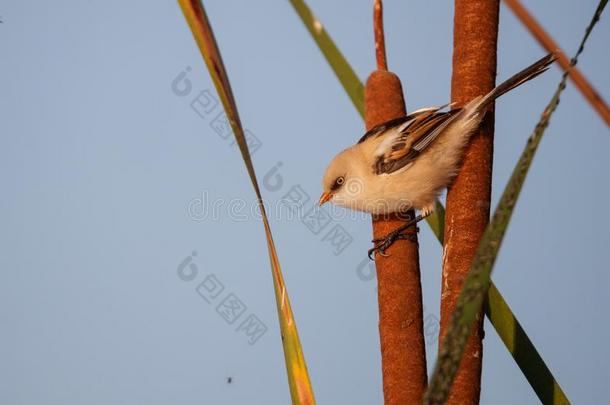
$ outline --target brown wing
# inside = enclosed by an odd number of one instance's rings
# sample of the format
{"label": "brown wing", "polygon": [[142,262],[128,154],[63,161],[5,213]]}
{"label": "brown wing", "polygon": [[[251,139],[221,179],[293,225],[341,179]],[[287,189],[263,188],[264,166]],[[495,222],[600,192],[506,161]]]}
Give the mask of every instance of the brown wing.
{"label": "brown wing", "polygon": [[461,109],[455,109],[444,112],[438,112],[443,107],[421,110],[409,115],[410,120],[405,120],[399,128],[395,131],[386,131],[384,135],[388,139],[382,140],[375,153],[376,157],[373,167],[376,174],[389,174],[403,168],[413,162],[438,136],[459,113]]}

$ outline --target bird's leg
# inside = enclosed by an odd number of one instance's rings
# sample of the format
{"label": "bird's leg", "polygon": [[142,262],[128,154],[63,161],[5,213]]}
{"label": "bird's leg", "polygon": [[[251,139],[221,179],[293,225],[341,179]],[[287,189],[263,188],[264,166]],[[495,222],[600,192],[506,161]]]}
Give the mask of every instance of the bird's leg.
{"label": "bird's leg", "polygon": [[[385,236],[380,238],[373,239],[374,247],[368,250],[368,257],[373,260],[372,254],[379,252],[380,255],[387,256],[385,252],[396,240],[403,239],[412,239],[414,234],[412,233],[403,233],[403,232],[431,214],[431,212],[427,211],[417,216],[413,219],[407,222]],[[414,229],[417,233],[417,228]]]}

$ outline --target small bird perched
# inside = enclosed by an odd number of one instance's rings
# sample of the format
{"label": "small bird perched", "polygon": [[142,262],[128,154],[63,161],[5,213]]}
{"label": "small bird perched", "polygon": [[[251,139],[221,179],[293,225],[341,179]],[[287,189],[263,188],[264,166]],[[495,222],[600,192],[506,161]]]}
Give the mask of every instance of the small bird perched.
{"label": "small bird perched", "polygon": [[449,105],[420,109],[406,116],[392,120],[372,128],[357,143],[336,155],[327,168],[323,178],[323,192],[319,201],[320,206],[328,201],[340,206],[379,215],[416,209],[420,211],[419,216],[382,238],[373,240],[374,246],[369,252],[369,256],[378,250],[381,254],[398,239],[405,238],[404,231],[433,212],[436,198],[443,189],[447,187],[458,172],[465,148],[471,136],[479,126],[485,114],[496,98],[543,73],[556,59],[555,54],[549,54],[496,87],[487,94],[474,98],[462,108],[453,108]]}

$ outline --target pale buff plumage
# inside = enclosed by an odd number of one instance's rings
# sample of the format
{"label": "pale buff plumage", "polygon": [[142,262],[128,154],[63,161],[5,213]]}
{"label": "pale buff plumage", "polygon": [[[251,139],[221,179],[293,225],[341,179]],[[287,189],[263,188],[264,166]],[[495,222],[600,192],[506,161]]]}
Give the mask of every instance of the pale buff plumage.
{"label": "pale buff plumage", "polygon": [[359,142],[336,155],[327,168],[323,180],[323,193],[319,203],[329,202],[352,209],[378,214],[404,211],[411,208],[419,210],[425,216],[433,211],[436,198],[441,191],[448,186],[457,173],[466,146],[493,101],[499,96],[544,72],[555,59],[553,55],[549,55],[498,86],[487,95],[478,97],[468,103],[464,108],[441,112],[441,108],[430,108],[417,111],[405,117],[372,130]]}

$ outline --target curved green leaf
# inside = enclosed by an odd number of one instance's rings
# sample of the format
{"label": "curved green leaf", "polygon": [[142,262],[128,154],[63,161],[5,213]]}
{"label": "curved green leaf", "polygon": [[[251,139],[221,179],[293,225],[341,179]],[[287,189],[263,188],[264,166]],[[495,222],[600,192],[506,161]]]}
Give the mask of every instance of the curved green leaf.
{"label": "curved green leaf", "polygon": [[[560,398],[565,398],[558,383],[548,368],[537,350],[525,332],[521,327],[516,317],[492,281],[488,294],[485,309],[486,314],[510,353],[540,399],[545,403],[563,403]],[[314,35],[315,31],[314,24],[320,24],[303,0],[291,0],[291,2],[335,73],[361,115],[363,115],[363,108],[357,108],[364,105],[363,86],[359,79],[353,80],[353,70],[324,29],[323,34],[324,38],[322,41],[321,35]],[[440,243],[443,244],[445,210],[441,202],[437,200],[434,214],[425,219]],[[559,398],[554,402],[547,402],[550,397],[548,386],[554,387],[552,391],[552,398]],[[345,71],[352,72],[347,75],[347,80],[341,80]],[[544,380],[544,384],[537,383]],[[356,92],[352,89],[361,89]],[[350,83],[349,87],[345,82]]]}
{"label": "curved green leaf", "polygon": [[361,116],[364,116],[364,87],[356,74],[341,52],[337,47],[324,28],[322,24],[315,16],[303,0],[290,0],[295,10],[318,45],[339,80],[345,89],[352,102]]}
{"label": "curved green leaf", "polygon": [[543,404],[555,404],[559,405],[569,404],[568,399],[549,369],[520,324],[513,315],[505,300],[495,286],[491,283],[484,306],[486,314],[509,351]]}
{"label": "curved green leaf", "polygon": [[[492,218],[483,235],[460,294],[440,348],[432,378],[423,399],[423,404],[444,404],[448,396],[473,324],[490,287],[492,270],[527,174],[544,133],[559,102],[561,94],[565,88],[570,69],[564,73],[556,91],[544,110],[538,123],[533,131],[504,191]],[[575,66],[579,56],[584,49],[584,45],[608,1],[601,0],[580,44],[579,48],[569,66]],[[568,402],[560,389],[561,399]]]}
{"label": "curved green leaf", "polygon": [[213,32],[206,15],[203,5],[200,0],[178,0],[183,12],[201,52],[223,105],[242,155],[248,173],[255,191],[259,207],[262,214],[273,278],[275,295],[290,391],[293,404],[304,405],[315,405],[315,400],[295,321],[278,259],[262,197],[250,155],[234,98],[226,71]]}

